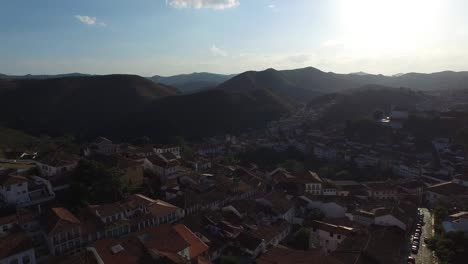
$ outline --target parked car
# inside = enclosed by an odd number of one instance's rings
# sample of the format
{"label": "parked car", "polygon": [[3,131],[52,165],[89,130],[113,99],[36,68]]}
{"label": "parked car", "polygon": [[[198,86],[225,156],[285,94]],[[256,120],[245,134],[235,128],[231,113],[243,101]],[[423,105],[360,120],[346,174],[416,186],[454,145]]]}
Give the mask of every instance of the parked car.
{"label": "parked car", "polygon": [[418,252],[418,247],[413,245],[411,248],[411,252],[415,254],[419,253]]}
{"label": "parked car", "polygon": [[408,256],[407,262],[410,263],[414,264],[415,262],[416,264],[416,261],[414,257],[410,256]]}
{"label": "parked car", "polygon": [[413,236],[412,239],[414,241],[419,241],[420,239],[421,238],[417,236]]}
{"label": "parked car", "polygon": [[421,234],[417,232],[413,234],[415,235],[413,236],[420,237]]}

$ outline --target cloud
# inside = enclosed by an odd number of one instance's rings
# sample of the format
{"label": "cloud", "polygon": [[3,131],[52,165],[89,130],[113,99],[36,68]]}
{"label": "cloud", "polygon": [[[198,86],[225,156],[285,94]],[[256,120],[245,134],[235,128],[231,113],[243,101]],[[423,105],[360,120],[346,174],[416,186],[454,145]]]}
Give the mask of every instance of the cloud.
{"label": "cloud", "polygon": [[274,9],[276,6],[273,4],[268,5],[269,8]]}
{"label": "cloud", "polygon": [[214,45],[212,45],[210,49],[211,54],[214,56],[224,57],[228,56],[228,53],[224,50]]}
{"label": "cloud", "polygon": [[323,42],[323,46],[328,47],[332,47],[341,45],[342,43],[341,41],[333,39],[329,39],[331,40],[325,40],[327,41]]}
{"label": "cloud", "polygon": [[106,26],[106,24],[102,22],[98,22],[97,18],[95,17],[79,15],[76,15],[75,18],[82,23],[87,25],[92,26],[98,25],[104,27]]}
{"label": "cloud", "polygon": [[237,0],[166,0],[166,2],[169,6],[180,9],[185,8],[189,8],[200,9],[204,8],[218,10],[222,10],[236,7],[240,5],[240,2]]}

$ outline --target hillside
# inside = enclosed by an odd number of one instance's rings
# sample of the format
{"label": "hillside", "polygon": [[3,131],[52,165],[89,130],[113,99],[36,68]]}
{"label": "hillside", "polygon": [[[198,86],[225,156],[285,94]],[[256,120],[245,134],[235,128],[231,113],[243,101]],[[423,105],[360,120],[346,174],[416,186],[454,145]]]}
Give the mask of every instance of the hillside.
{"label": "hillside", "polygon": [[161,83],[177,87],[181,91],[185,93],[195,92],[202,89],[211,88],[215,87],[221,83],[231,78],[236,75],[228,75],[216,74],[204,72],[199,72],[201,73],[183,74],[165,77],[157,75],[148,78],[157,83]]}
{"label": "hillside", "polygon": [[105,76],[73,77],[39,80],[0,80],[0,121],[6,125],[24,130],[34,134],[48,134],[59,135],[74,132],[85,134],[92,129],[104,128],[128,113],[136,111],[142,105],[158,98],[178,94],[173,88],[159,85],[139,76],[127,75],[109,75]]}
{"label": "hillside", "polygon": [[316,109],[320,108],[325,109],[321,118],[316,124],[327,125],[341,123],[348,121],[368,117],[372,117],[374,110],[380,110],[388,114],[393,106],[400,106],[409,109],[415,109],[416,105],[431,98],[426,94],[409,89],[399,88],[394,88],[376,85],[367,85],[359,88],[348,90],[345,92],[336,93],[327,95],[317,98],[310,102],[308,106]]}
{"label": "hillside", "polygon": [[179,95],[174,88],[159,84],[138,76],[128,75],[110,75],[106,76],[74,77],[42,80],[0,80],[0,124],[25,131],[34,135],[48,135],[55,136],[69,134],[82,139],[88,139],[102,134],[117,139],[122,139],[146,135],[159,140],[168,140],[178,135],[190,138],[196,138],[259,127],[289,111],[290,106],[275,95],[265,90],[245,93],[228,92],[220,90],[207,91],[184,95]]}
{"label": "hillside", "polygon": [[56,78],[73,77],[90,76],[89,74],[75,73],[60,74],[54,75],[33,75],[29,74],[25,75],[9,75],[1,74],[0,72],[0,79],[49,79]]}
{"label": "hillside", "polygon": [[221,84],[216,88],[228,91],[242,92],[258,90],[267,90],[286,100],[293,102],[302,102],[322,94],[319,90],[315,90],[313,86],[309,84],[305,85],[305,81],[298,77],[301,75],[290,72],[278,71],[274,69],[268,69],[264,71],[251,71],[240,74]]}
{"label": "hillside", "polygon": [[398,74],[393,76],[375,75],[368,74],[364,75],[350,74],[334,74],[339,78],[358,83],[362,85],[367,84],[375,84],[393,87],[405,87],[417,90],[429,91],[440,90],[449,90],[468,89],[468,72],[459,72],[446,71],[442,72],[439,72],[427,74],[421,73],[416,73]]}

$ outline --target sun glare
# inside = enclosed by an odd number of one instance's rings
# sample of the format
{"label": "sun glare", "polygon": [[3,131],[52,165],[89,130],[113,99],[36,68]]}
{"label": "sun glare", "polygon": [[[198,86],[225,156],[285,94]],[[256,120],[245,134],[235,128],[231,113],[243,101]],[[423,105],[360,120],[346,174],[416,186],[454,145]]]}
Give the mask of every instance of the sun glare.
{"label": "sun glare", "polygon": [[348,44],[357,46],[368,50],[369,52],[377,50],[380,52],[409,51],[414,48],[423,41],[427,40],[440,24],[443,13],[444,0],[341,0],[340,5],[340,10],[343,36]]}

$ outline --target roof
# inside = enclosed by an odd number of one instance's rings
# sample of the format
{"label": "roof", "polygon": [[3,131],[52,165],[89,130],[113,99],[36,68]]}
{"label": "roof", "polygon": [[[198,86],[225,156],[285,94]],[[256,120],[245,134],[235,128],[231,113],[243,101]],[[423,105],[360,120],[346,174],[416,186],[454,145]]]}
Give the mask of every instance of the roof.
{"label": "roof", "polygon": [[155,250],[161,252],[176,253],[181,251],[189,247],[190,245],[183,237],[179,235],[177,231],[169,224],[164,224],[159,226],[146,229],[138,236],[139,238],[149,250]]}
{"label": "roof", "polygon": [[452,182],[444,182],[446,183],[442,183],[431,186],[427,189],[428,191],[440,194],[441,195],[447,196],[458,195],[468,195],[468,187],[465,187]]}
{"label": "roof", "polygon": [[454,178],[459,180],[468,181],[468,174],[460,174],[453,177]]}
{"label": "roof", "polygon": [[96,144],[104,144],[102,143],[108,144],[112,144],[112,141],[104,137],[98,137],[98,139],[97,137],[93,143]]}
{"label": "roof", "polygon": [[244,232],[243,232],[239,234],[236,239],[240,244],[243,247],[251,251],[253,251],[259,247],[263,241],[263,239],[261,239],[251,234]]}
{"label": "roof", "polygon": [[151,263],[148,261],[145,262],[146,258],[146,254],[143,246],[141,242],[136,238],[131,236],[125,239],[115,240],[117,239],[103,239],[97,241],[92,245],[104,263],[122,264],[143,263]]}
{"label": "roof", "polygon": [[182,224],[178,224],[173,226],[173,230],[174,228],[178,234],[189,244],[189,251],[190,259],[196,258],[197,257],[201,255],[209,249],[209,247],[202,241],[190,230],[184,225]]}
{"label": "roof", "polygon": [[17,230],[8,235],[7,237],[3,237],[0,241],[0,259],[4,259],[5,258],[33,248],[32,244],[28,237],[24,232]]}
{"label": "roof", "polygon": [[355,231],[353,228],[345,226],[331,224],[329,223],[314,220],[308,223],[309,226],[328,232],[336,234],[347,235],[351,234]]}
{"label": "roof", "polygon": [[256,259],[256,264],[288,264],[292,263],[299,264],[318,263],[323,264],[341,264],[344,263],[334,258],[329,256],[325,256],[321,255],[319,251],[306,251],[298,250],[282,247],[273,247],[267,252]]}
{"label": "roof", "polygon": [[10,185],[23,183],[28,181],[28,179],[26,177],[22,176],[5,174],[1,174],[0,177],[0,185],[5,186],[10,186]]}
{"label": "roof", "polygon": [[63,152],[55,152],[46,155],[39,160],[40,163],[55,167],[65,166],[76,163],[79,159],[79,157],[78,156]]}
{"label": "roof", "polygon": [[143,161],[139,160],[134,160],[126,158],[120,158],[118,161],[118,168],[121,169],[125,169],[139,166],[143,165]]}
{"label": "roof", "polygon": [[8,224],[13,224],[17,222],[17,218],[16,214],[12,214],[10,215],[5,216],[1,217],[0,218],[0,226]]}
{"label": "roof", "polygon": [[455,214],[450,215],[450,217],[456,219],[463,218],[468,219],[468,213],[467,211],[463,211]]}
{"label": "roof", "polygon": [[49,213],[47,220],[48,227],[48,231],[49,233],[53,231],[57,228],[66,226],[67,225],[79,225],[81,224],[79,220],[69,211],[66,208],[60,207],[56,208],[52,208]]}

